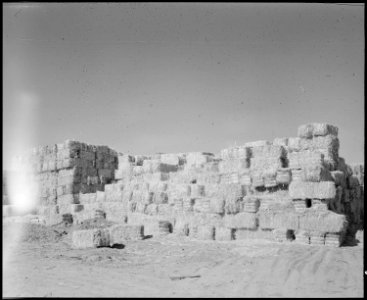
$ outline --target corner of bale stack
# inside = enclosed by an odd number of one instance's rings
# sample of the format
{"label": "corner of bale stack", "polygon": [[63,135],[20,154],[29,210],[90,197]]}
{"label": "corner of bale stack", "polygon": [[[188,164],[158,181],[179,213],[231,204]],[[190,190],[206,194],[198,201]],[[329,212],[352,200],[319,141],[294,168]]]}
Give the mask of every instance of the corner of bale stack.
{"label": "corner of bale stack", "polygon": [[72,237],[72,247],[78,249],[91,248],[95,248],[99,247],[108,246],[110,245],[110,237],[109,230],[107,229],[91,229],[87,230],[77,230],[73,232]]}

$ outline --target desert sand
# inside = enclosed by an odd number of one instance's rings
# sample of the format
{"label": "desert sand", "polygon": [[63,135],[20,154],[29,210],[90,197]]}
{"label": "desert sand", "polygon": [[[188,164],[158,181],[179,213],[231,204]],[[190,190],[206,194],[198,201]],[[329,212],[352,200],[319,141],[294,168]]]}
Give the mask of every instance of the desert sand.
{"label": "desert sand", "polygon": [[[29,234],[29,224],[3,224],[3,256],[4,260],[3,273],[3,297],[363,297],[363,242],[359,243],[355,246],[336,248],[297,244],[293,242],[280,243],[262,240],[247,240],[222,242],[214,241],[200,241],[172,234],[135,241],[131,241],[112,247],[78,250],[71,248],[70,233],[74,227],[43,227],[40,232]],[[15,238],[19,228],[24,233]]]}

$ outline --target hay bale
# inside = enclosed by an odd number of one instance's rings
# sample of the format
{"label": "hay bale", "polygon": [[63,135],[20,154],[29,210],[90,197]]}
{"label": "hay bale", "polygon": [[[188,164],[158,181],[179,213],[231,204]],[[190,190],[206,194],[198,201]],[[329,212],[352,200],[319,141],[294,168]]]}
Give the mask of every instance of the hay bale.
{"label": "hay bale", "polygon": [[264,184],[264,179],[261,173],[259,172],[252,172],[251,174],[251,178],[252,186],[255,188],[264,187],[265,183]]}
{"label": "hay bale", "polygon": [[274,241],[281,242],[292,241],[296,238],[295,237],[293,230],[290,230],[286,228],[278,228],[273,230],[272,229],[273,239]]}
{"label": "hay bale", "polygon": [[316,136],[321,136],[332,135],[337,136],[338,134],[338,127],[329,124],[323,123],[313,123],[313,135]]}
{"label": "hay bale", "polygon": [[111,240],[111,244],[124,243],[127,241],[134,240],[142,240],[144,237],[144,226],[140,225],[129,225],[125,224],[127,225],[116,225],[112,226],[109,228]]}
{"label": "hay bale", "polygon": [[189,166],[194,166],[204,164],[208,162],[213,161],[214,155],[211,153],[196,152],[186,153],[186,165]]}
{"label": "hay bale", "polygon": [[307,139],[311,139],[313,135],[313,125],[311,124],[303,124],[305,125],[300,125],[298,128],[297,135],[298,137]]}
{"label": "hay bale", "polygon": [[210,210],[211,213],[220,214],[224,214],[225,210],[225,200],[223,197],[217,196],[215,197],[213,197],[209,198],[209,202]]}
{"label": "hay bale", "polygon": [[276,138],[274,139],[272,144],[275,146],[282,146],[284,147],[288,145],[288,138],[284,137],[282,138]]}
{"label": "hay bale", "polygon": [[270,210],[265,210],[267,211],[261,211],[259,215],[259,225],[261,229],[280,229],[282,228],[296,230],[299,228],[299,218],[297,214],[292,212],[278,212]]}
{"label": "hay bale", "polygon": [[190,186],[191,193],[190,195],[192,198],[196,198],[205,196],[205,187],[204,185],[192,184]]}
{"label": "hay bale", "polygon": [[244,193],[242,186],[238,184],[229,184],[221,187],[222,188],[222,192],[224,196],[225,202],[225,213],[228,214],[235,214],[239,212],[241,210]]}
{"label": "hay bale", "polygon": [[70,207],[70,212],[73,214],[77,212],[79,212],[83,210],[84,208],[85,207],[81,204],[71,204]]}
{"label": "hay bale", "polygon": [[201,225],[197,226],[197,232],[195,237],[200,240],[214,240],[215,238],[215,228],[214,226],[206,225]]}
{"label": "hay bale", "polygon": [[72,247],[77,249],[94,248],[106,246],[110,246],[110,239],[109,230],[107,229],[93,229],[89,230],[77,230],[73,232],[72,237]]}
{"label": "hay bale", "polygon": [[157,192],[159,193],[155,193],[153,197],[153,202],[156,204],[167,204],[168,202],[168,196],[167,192]]}
{"label": "hay bale", "polygon": [[66,194],[68,195],[63,195],[58,197],[57,199],[57,203],[60,205],[66,205],[75,204],[79,204],[79,194]]}
{"label": "hay bale", "polygon": [[326,233],[324,242],[325,246],[334,247],[340,247],[343,243],[345,239],[345,233],[343,232],[341,233]]}
{"label": "hay bale", "polygon": [[244,213],[240,213],[233,215],[226,215],[223,217],[223,221],[224,227],[231,228],[239,228],[252,229],[256,229],[258,226],[258,219],[256,214],[255,213],[251,213],[243,212]]}
{"label": "hay bale", "polygon": [[299,227],[301,230],[314,231],[328,232],[332,233],[336,233],[344,231],[348,223],[345,215],[338,214],[330,211],[307,211],[299,216]]}
{"label": "hay bale", "polygon": [[289,194],[291,198],[296,199],[313,199],[311,198],[320,199],[331,199],[335,198],[336,192],[336,188],[334,182],[329,181],[321,182],[304,182],[292,181],[289,186]]}
{"label": "hay bale", "polygon": [[295,242],[301,244],[310,244],[310,235],[308,231],[302,230],[298,230],[295,234]]}
{"label": "hay bale", "polygon": [[277,170],[275,179],[277,184],[287,184],[287,185],[292,181],[292,177],[291,170],[288,168],[282,168]]}
{"label": "hay bale", "polygon": [[188,236],[189,234],[189,225],[188,221],[180,219],[178,220],[177,220],[174,226],[174,233],[180,236]]}
{"label": "hay bale", "polygon": [[242,240],[261,239],[265,239],[272,240],[273,238],[273,234],[271,230],[266,230],[268,231],[256,229],[236,229],[234,235],[234,239],[237,240]]}
{"label": "hay bale", "polygon": [[[289,194],[291,198],[296,199],[301,199],[312,198],[313,194],[313,183],[311,182],[296,181],[292,181],[289,186]],[[292,172],[292,178],[294,174]]]}
{"label": "hay bale", "polygon": [[113,202],[106,202],[102,204],[102,209],[105,211],[107,220],[117,222],[125,222],[126,217],[128,213],[128,208],[127,203]]}
{"label": "hay bale", "polygon": [[300,144],[301,138],[297,137],[289,137],[288,140],[288,152],[289,150],[288,156],[290,152],[291,153],[295,151],[299,151],[301,148],[300,149]]}
{"label": "hay bale", "polygon": [[335,183],[331,181],[326,181],[322,182],[314,183],[313,193],[313,197],[311,198],[322,199],[331,199],[335,198],[336,194],[336,190]]}
{"label": "hay bale", "polygon": [[158,225],[159,233],[160,235],[164,235],[168,234],[172,232],[172,225],[169,221],[161,220],[159,222],[158,220]]}
{"label": "hay bale", "polygon": [[261,147],[269,145],[270,145],[272,144],[268,141],[264,140],[257,140],[259,141],[248,142],[244,144],[244,147],[248,148]]}
{"label": "hay bale", "polygon": [[313,165],[309,165],[311,166],[304,167],[303,172],[304,170],[304,176],[303,180],[306,181],[316,182],[325,181],[331,181],[333,180],[331,174],[329,170],[328,170],[323,166]]}
{"label": "hay bale", "polygon": [[215,227],[215,240],[220,241],[227,241],[234,240],[234,236],[235,230],[232,228],[221,227],[217,226],[219,227]]}
{"label": "hay bale", "polygon": [[101,191],[97,191],[96,194],[96,201],[100,203],[104,202],[106,201],[106,197],[105,192]]}
{"label": "hay bale", "polygon": [[204,197],[200,198],[195,198],[195,203],[193,208],[195,212],[208,213],[212,212],[211,211],[211,199],[208,197]]}
{"label": "hay bale", "polygon": [[260,206],[260,201],[259,199],[252,196],[245,196],[243,199],[243,206],[242,211],[245,212],[252,213],[256,213],[258,210]]}
{"label": "hay bale", "polygon": [[312,199],[312,209],[318,210],[321,211],[327,211],[329,208],[328,202],[325,200],[316,199]]}
{"label": "hay bale", "polygon": [[194,207],[195,201],[196,200],[190,197],[184,197],[183,200],[183,208],[184,212],[192,212]]}
{"label": "hay bale", "polygon": [[288,162],[289,168],[294,169],[298,169],[307,167],[311,165],[315,166],[323,166],[324,164],[324,154],[317,151],[309,150],[302,150],[304,151],[294,152],[288,153]]}
{"label": "hay bale", "polygon": [[252,151],[252,157],[259,157],[278,158],[285,157],[286,153],[285,149],[283,146],[277,145],[264,145],[266,146],[257,147],[253,147],[251,151]]}
{"label": "hay bale", "polygon": [[242,185],[251,186],[252,182],[251,180],[251,176],[249,172],[243,172],[245,173],[241,173],[239,179],[239,183]]}
{"label": "hay bale", "polygon": [[268,157],[260,156],[258,157],[252,157],[250,160],[250,166],[251,170],[264,170],[272,168],[276,168],[275,169],[284,167],[284,160],[280,157]]}
{"label": "hay bale", "polygon": [[311,231],[309,232],[310,236],[310,244],[313,245],[318,245],[323,246],[325,243],[325,237],[326,233],[324,232],[315,231]]}

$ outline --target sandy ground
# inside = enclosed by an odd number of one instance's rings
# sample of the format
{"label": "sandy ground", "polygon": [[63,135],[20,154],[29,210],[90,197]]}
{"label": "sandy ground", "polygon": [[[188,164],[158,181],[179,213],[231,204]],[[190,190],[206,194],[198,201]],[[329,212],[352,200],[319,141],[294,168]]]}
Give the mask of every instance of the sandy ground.
{"label": "sandy ground", "polygon": [[3,229],[4,264],[3,269],[3,297],[180,297],[364,297],[363,278],[363,243],[353,247],[332,248],[307,245],[298,245],[294,243],[280,243],[257,240],[223,242],[209,241],[195,241],[185,237],[178,237],[172,234],[167,236],[128,242],[119,248],[103,248],[83,250],[72,249],[70,245],[70,234],[64,234],[58,242],[30,241],[11,241],[10,237],[15,237],[7,224]]}

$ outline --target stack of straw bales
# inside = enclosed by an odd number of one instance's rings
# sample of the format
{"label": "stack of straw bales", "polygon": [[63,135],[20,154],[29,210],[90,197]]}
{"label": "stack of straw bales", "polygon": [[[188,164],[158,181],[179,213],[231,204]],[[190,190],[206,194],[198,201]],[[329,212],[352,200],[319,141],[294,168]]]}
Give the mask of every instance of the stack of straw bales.
{"label": "stack of straw bales", "polygon": [[364,214],[364,169],[363,165],[348,165],[338,154],[339,147],[338,130],[335,126],[322,123],[314,123],[299,126],[297,138],[275,138],[273,142],[263,141],[252,142],[239,146],[223,149],[217,157],[211,153],[200,152],[145,155],[123,155],[103,146],[93,146],[73,141],[67,141],[62,144],[34,149],[20,161],[30,164],[36,172],[35,180],[40,183],[40,210],[49,224],[61,223],[63,214],[70,214],[76,223],[95,216],[95,210],[102,210],[109,221],[144,226],[145,235],[167,232],[164,221],[174,225],[174,232],[202,239],[226,240],[259,237],[286,241],[294,234],[298,242],[322,245],[330,243],[337,235],[339,246],[351,227],[363,226]]}

